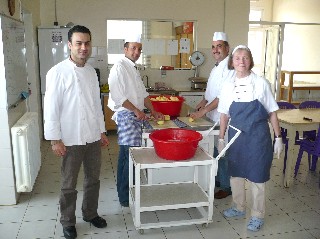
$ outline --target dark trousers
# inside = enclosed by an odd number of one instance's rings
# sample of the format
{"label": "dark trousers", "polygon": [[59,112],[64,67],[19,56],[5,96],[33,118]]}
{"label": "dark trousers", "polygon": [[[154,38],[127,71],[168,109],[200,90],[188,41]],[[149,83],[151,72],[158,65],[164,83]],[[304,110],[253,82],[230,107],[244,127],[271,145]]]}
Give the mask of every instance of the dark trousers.
{"label": "dark trousers", "polygon": [[75,212],[76,208],[77,192],[76,188],[79,171],[82,164],[84,172],[83,189],[82,214],[84,219],[90,220],[97,216],[98,200],[99,196],[100,182],[99,178],[101,165],[101,147],[100,140],[95,142],[84,145],[67,146],[67,152],[62,161],[61,172],[61,184],[60,206],[61,216],[60,221],[63,227],[70,226],[74,226],[76,223],[76,219]]}
{"label": "dark trousers", "polygon": [[119,157],[118,158],[117,178],[117,190],[120,203],[127,202],[129,201],[129,147],[131,146],[124,145],[120,145]]}

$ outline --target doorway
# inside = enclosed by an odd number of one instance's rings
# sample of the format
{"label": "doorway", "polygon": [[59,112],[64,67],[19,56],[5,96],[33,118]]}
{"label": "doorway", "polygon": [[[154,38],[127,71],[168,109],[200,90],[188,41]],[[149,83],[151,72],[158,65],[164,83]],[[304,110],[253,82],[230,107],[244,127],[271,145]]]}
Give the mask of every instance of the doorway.
{"label": "doorway", "polygon": [[255,22],[250,22],[249,28],[248,39],[248,46],[251,50],[253,55],[255,65],[253,69],[252,69],[256,74],[265,78],[270,82],[272,91],[276,95],[278,87],[277,83],[280,75],[282,51],[282,42],[281,35],[282,29],[281,25],[277,24],[259,22],[258,24]]}

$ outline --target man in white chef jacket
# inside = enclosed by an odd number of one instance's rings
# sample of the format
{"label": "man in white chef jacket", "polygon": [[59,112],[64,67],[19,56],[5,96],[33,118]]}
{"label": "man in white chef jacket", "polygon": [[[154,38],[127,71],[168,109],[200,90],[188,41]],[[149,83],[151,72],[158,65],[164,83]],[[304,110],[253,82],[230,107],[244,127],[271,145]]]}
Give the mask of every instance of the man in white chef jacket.
{"label": "man in white chef jacket", "polygon": [[[223,32],[215,32],[213,36],[212,47],[212,54],[216,62],[210,74],[208,81],[207,86],[203,100],[195,107],[197,111],[189,115],[194,119],[202,117],[205,115],[216,123],[220,120],[220,113],[216,110],[219,102],[219,97],[221,90],[223,84],[226,80],[234,75],[234,70],[229,70],[228,67],[229,52],[230,46],[229,46],[227,34]],[[228,174],[227,158],[226,156],[219,159],[218,168],[217,180],[220,184],[220,190],[214,194],[216,199],[221,199],[231,195],[230,178]],[[217,156],[217,144],[218,140],[215,139],[215,143],[214,156]]]}
{"label": "man in white chef jacket", "polygon": [[60,221],[62,225],[65,238],[72,239],[77,237],[76,222],[76,204],[78,191],[76,190],[78,175],[82,165],[84,173],[83,188],[83,199],[81,208],[83,220],[98,228],[103,228],[107,226],[106,220],[97,214],[100,184],[99,180],[101,165],[101,146],[108,145],[109,141],[105,133],[106,132],[100,97],[100,90],[97,75],[93,67],[87,63],[91,53],[91,33],[89,29],[83,26],[77,25],[68,30],[68,45],[70,52],[69,58],[59,63],[50,69],[46,76],[46,91],[44,101],[44,134],[46,139],[51,141],[52,149],[55,154],[61,158],[61,179],[60,210],[61,214]]}
{"label": "man in white chef jacket", "polygon": [[115,112],[112,118],[116,123],[118,136],[119,152],[117,174],[117,189],[119,201],[122,207],[129,207],[129,147],[141,146],[142,138],[142,121],[148,119],[148,115],[145,114],[143,110],[145,107],[149,109],[152,116],[156,119],[162,119],[164,118],[163,114],[155,111],[152,105],[147,92],[135,63],[139,58],[141,54],[142,48],[141,40],[139,35],[130,35],[125,39],[124,50],[125,56],[113,65],[109,75],[108,81],[110,92],[108,102],[108,107]]}

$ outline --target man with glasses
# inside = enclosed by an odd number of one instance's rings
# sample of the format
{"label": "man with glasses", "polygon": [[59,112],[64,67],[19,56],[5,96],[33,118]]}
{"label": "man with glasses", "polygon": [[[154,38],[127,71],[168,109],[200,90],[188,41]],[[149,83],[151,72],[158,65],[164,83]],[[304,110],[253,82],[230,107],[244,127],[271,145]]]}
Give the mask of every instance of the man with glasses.
{"label": "man with glasses", "polygon": [[163,114],[159,113],[154,110],[145,87],[141,78],[140,73],[137,69],[135,62],[139,59],[142,49],[142,45],[139,36],[131,36],[126,39],[125,38],[124,51],[125,56],[112,66],[108,80],[109,87],[110,91],[108,103],[108,107],[115,112],[112,118],[117,123],[118,143],[120,147],[118,159],[117,178],[117,186],[118,196],[120,203],[123,207],[129,207],[129,147],[141,146],[142,136],[142,124],[143,120],[147,120],[148,116],[144,113],[143,108],[148,108],[155,119],[159,120],[164,118]]}
{"label": "man with glasses", "polygon": [[[230,49],[226,33],[222,32],[215,32],[213,37],[212,46],[212,54],[215,60],[215,65],[212,70],[208,79],[207,86],[203,100],[195,107],[197,111],[189,115],[194,119],[202,117],[205,115],[213,121],[216,122],[220,120],[220,113],[218,113],[217,108],[219,101],[219,97],[222,86],[225,80],[234,75],[234,70],[228,70],[229,49]],[[227,171],[227,159],[225,155],[224,157],[220,158],[218,165],[217,183],[220,188],[220,190],[213,195],[217,199],[221,199],[231,195],[230,178]],[[215,140],[214,157],[218,156],[217,145],[219,139]]]}

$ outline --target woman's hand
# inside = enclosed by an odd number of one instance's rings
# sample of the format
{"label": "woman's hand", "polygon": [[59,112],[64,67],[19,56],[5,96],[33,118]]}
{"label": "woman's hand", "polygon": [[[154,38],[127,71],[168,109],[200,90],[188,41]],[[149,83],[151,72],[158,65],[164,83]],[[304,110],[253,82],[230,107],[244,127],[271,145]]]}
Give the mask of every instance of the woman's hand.
{"label": "woman's hand", "polygon": [[277,156],[278,160],[280,157],[280,155],[283,149],[283,142],[281,137],[279,138],[275,138],[274,148],[274,152]]}

